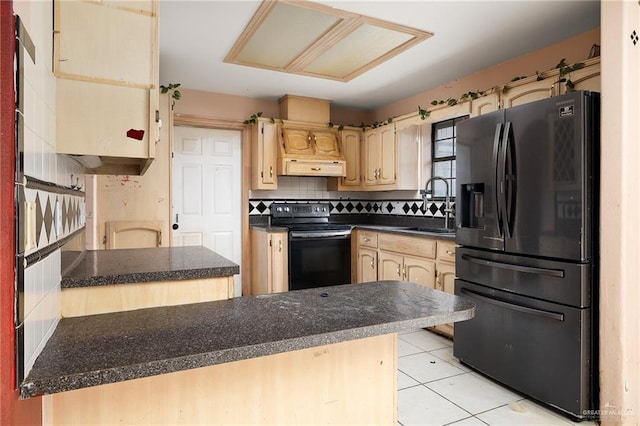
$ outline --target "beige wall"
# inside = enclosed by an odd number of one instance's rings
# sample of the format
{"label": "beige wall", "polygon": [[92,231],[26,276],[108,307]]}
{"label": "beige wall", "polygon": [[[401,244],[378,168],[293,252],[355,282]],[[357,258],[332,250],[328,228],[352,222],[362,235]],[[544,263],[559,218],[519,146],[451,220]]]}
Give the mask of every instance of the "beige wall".
{"label": "beige wall", "polygon": [[486,90],[496,86],[501,86],[507,83],[516,76],[532,76],[538,71],[542,72],[554,68],[564,57],[571,64],[587,59],[593,44],[600,44],[600,29],[594,29],[577,36],[486,69],[470,75],[377,109],[374,113],[374,122],[416,111],[418,106],[428,109],[431,101],[436,100],[445,100],[449,98],[458,98],[463,94],[470,91]]}
{"label": "beige wall", "polygon": [[637,164],[640,159],[640,97],[640,45],[633,45],[629,36],[640,28],[640,7],[636,1],[605,1],[601,3],[602,42],[602,134],[601,165],[602,169],[601,196],[601,271],[600,359],[601,379],[600,405],[602,425],[640,425],[640,272],[639,268],[640,244],[640,224],[638,220],[640,209],[640,192],[637,187],[640,180],[640,169]]}
{"label": "beige wall", "polygon": [[[181,88],[182,99],[175,104],[175,113],[216,118],[228,120],[247,120],[253,113],[262,112],[264,117],[281,118],[278,100],[253,99],[248,97],[237,96],[191,90]],[[331,107],[331,121],[340,124],[355,124],[372,122],[370,112],[336,107]]]}
{"label": "beige wall", "polygon": [[105,222],[109,221],[154,220],[164,221],[162,230],[163,240],[163,246],[170,246],[170,218],[171,214],[170,195],[170,142],[169,95],[161,95],[160,100],[161,117],[163,124],[159,141],[156,146],[156,157],[143,176],[113,175],[87,175],[87,185],[89,189],[87,193],[87,207],[88,221],[87,246],[92,249],[104,249]]}

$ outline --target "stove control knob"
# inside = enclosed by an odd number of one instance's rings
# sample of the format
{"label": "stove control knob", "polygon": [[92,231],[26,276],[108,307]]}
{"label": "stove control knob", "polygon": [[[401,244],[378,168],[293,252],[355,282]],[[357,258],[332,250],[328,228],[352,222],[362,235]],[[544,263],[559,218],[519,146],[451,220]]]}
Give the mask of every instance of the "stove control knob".
{"label": "stove control knob", "polygon": [[287,212],[291,211],[290,210],[290,208],[288,207],[284,207],[284,211]]}
{"label": "stove control knob", "polygon": [[276,207],[276,212],[282,212],[282,207]]}

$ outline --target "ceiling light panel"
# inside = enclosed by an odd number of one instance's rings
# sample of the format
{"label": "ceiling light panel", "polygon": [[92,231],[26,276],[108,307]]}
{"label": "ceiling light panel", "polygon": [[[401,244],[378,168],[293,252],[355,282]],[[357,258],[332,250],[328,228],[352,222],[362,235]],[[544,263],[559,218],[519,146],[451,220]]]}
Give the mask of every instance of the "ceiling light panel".
{"label": "ceiling light panel", "polygon": [[348,81],[431,36],[431,33],[351,13],[309,1],[265,0],[261,5],[225,59],[225,62],[343,81]]}

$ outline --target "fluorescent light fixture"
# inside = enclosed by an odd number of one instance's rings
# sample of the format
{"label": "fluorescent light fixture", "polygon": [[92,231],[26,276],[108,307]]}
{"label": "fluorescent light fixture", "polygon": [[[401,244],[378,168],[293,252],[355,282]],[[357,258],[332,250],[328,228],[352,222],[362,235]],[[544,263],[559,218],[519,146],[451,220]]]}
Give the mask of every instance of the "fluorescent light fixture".
{"label": "fluorescent light fixture", "polygon": [[226,57],[224,62],[347,82],[409,48],[431,37],[432,33],[340,10],[310,1],[264,0]]}

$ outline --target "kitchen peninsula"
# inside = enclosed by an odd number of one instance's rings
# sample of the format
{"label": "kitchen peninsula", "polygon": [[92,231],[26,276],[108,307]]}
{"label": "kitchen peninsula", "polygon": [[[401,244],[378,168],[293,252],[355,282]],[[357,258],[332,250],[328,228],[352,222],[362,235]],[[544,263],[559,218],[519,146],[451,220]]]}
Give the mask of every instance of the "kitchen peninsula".
{"label": "kitchen peninsula", "polygon": [[396,424],[397,332],[473,318],[474,305],[461,298],[404,281],[380,281],[356,285],[344,285],[202,303],[163,307],[63,319],[20,389],[23,399],[43,395],[43,415],[50,424],[389,424]]}
{"label": "kitchen peninsula", "polygon": [[103,250],[67,253],[63,254],[63,262],[68,263],[63,267],[61,284],[62,292],[62,317],[71,317],[154,307],[228,299],[234,296],[234,284],[233,275],[239,274],[239,266],[220,255],[202,246],[170,247]]}

